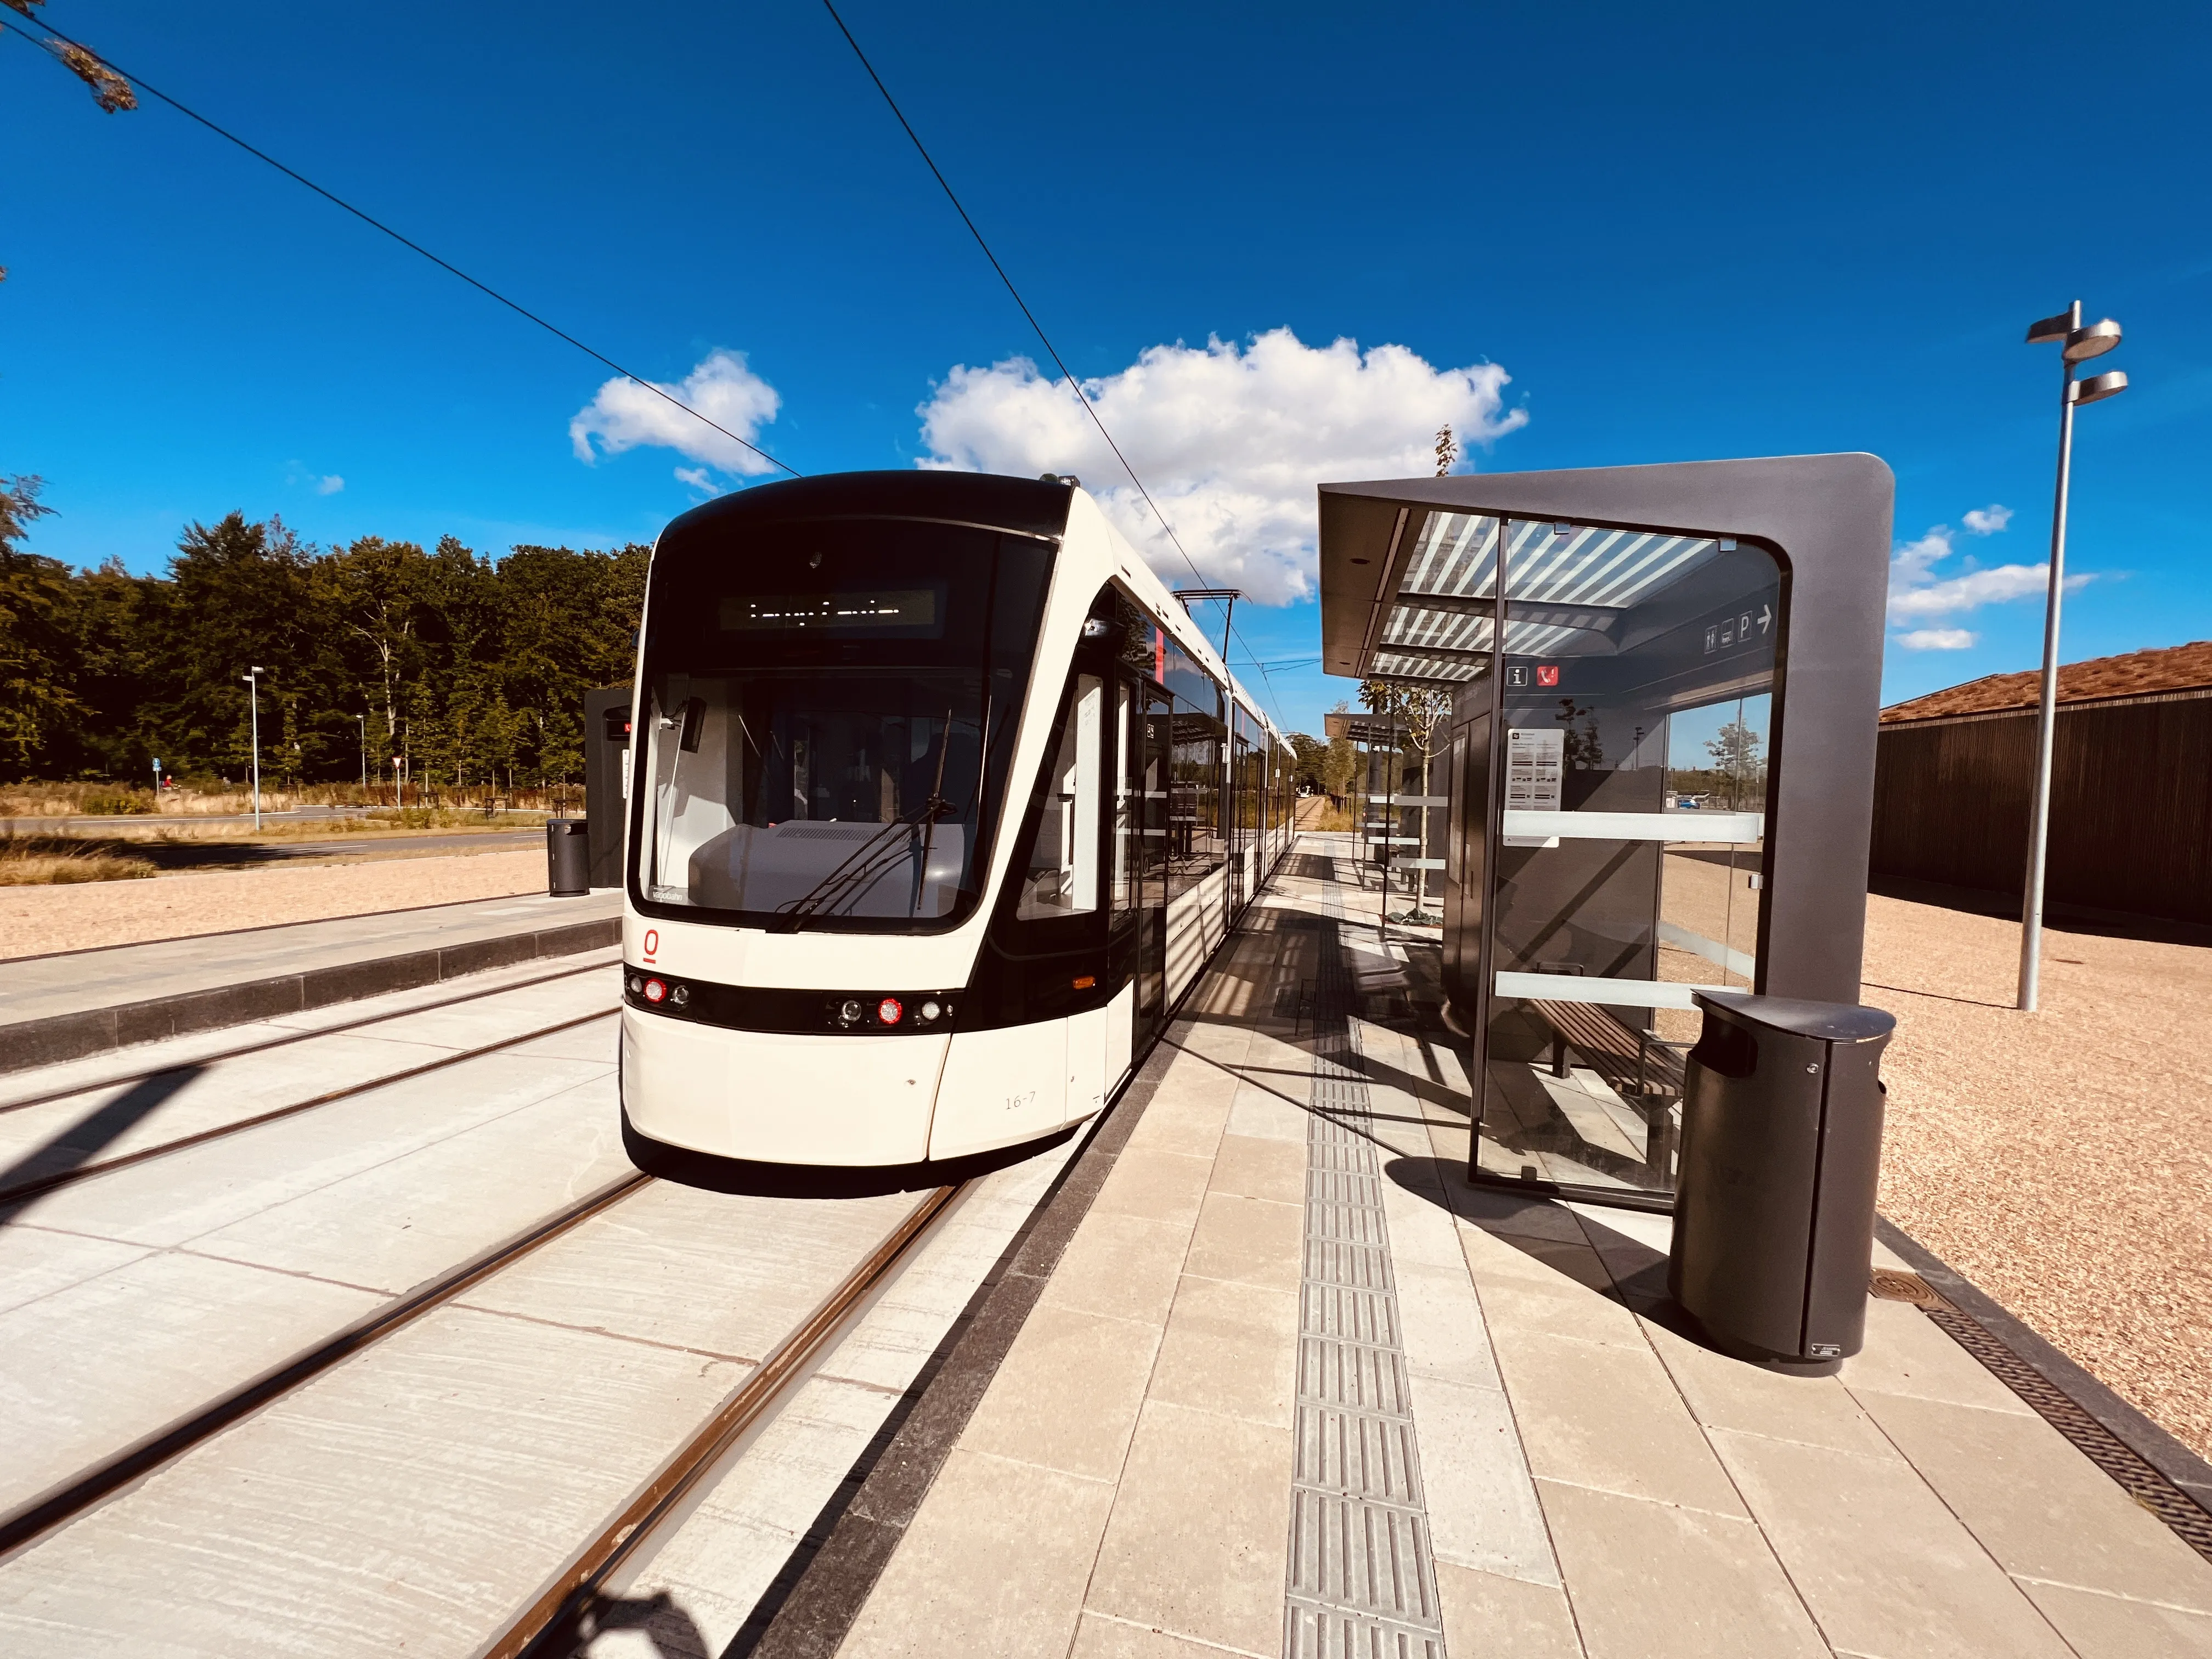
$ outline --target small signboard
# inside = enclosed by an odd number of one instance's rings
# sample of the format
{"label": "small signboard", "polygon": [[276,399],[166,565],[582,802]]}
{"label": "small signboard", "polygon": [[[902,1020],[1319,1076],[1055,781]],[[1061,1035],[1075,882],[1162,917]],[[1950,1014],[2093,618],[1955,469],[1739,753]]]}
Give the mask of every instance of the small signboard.
{"label": "small signboard", "polygon": [[[1561,809],[1565,732],[1559,728],[1509,728],[1507,737],[1506,811],[1556,811]],[[1559,837],[1504,836],[1505,846],[1552,848],[1559,845]]]}

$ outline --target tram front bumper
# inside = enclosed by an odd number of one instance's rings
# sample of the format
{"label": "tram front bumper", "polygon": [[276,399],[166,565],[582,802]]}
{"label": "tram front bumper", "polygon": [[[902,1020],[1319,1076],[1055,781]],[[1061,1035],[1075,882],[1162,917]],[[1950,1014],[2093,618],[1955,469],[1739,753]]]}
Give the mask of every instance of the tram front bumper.
{"label": "tram front bumper", "polygon": [[951,1037],[945,1035],[856,1036],[768,1033],[700,1025],[625,1007],[623,1011],[623,1100],[630,1122],[640,1133],[670,1145],[727,1158],[820,1166],[872,1166],[921,1162],[927,1155],[933,1109]]}

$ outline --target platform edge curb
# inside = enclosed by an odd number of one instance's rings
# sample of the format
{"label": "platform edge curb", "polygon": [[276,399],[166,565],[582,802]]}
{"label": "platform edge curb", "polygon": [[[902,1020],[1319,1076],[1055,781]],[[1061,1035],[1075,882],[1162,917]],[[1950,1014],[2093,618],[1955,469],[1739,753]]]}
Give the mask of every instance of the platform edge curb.
{"label": "platform edge curb", "polygon": [[66,1062],[117,1048],[424,986],[522,962],[566,956],[616,945],[621,939],[621,918],[611,917],[380,957],[131,1003],[0,1025],[0,1073]]}

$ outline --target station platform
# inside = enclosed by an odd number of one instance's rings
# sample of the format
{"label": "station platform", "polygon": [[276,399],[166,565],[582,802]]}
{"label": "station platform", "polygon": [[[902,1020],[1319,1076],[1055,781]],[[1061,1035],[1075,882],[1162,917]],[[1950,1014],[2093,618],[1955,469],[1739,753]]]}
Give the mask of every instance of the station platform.
{"label": "station platform", "polygon": [[448,980],[461,975],[611,945],[618,940],[621,894],[610,889],[573,899],[527,895],[0,961],[0,1072],[67,1061],[120,1047],[241,1024]]}
{"label": "station platform", "polygon": [[[1513,1654],[1518,1659],[1829,1656],[2110,1659],[2212,1654],[2212,1534],[2202,1509],[2169,1504],[2087,1432],[2061,1433],[2067,1401],[2026,1364],[1968,1351],[1974,1322],[1942,1316],[1942,1297],[1872,1302],[1865,1349],[1832,1378],[1784,1376],[1711,1353],[1671,1328],[1663,1292],[1668,1218],[1469,1187],[1469,1086],[1454,1041],[1419,1017],[1437,1001],[1436,946],[1378,939],[1379,896],[1358,884],[1348,838],[1306,836],[1060,1187],[805,1564],[749,1651],[759,1656],[1062,1655],[1102,1659]],[[1875,1267],[1924,1291],[1906,1259],[1878,1247]]]}

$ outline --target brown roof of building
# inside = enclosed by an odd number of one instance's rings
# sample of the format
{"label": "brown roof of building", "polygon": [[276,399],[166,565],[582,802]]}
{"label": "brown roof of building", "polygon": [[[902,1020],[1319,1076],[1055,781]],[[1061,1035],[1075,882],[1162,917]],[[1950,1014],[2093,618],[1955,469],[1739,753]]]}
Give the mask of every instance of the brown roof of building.
{"label": "brown roof of building", "polygon": [[[2212,687],[2212,641],[2197,641],[2173,647],[2142,651],[2060,666],[2057,702],[2064,703]],[[1884,708],[1880,718],[1884,724],[2034,707],[2039,697],[2039,670],[1990,676]]]}

